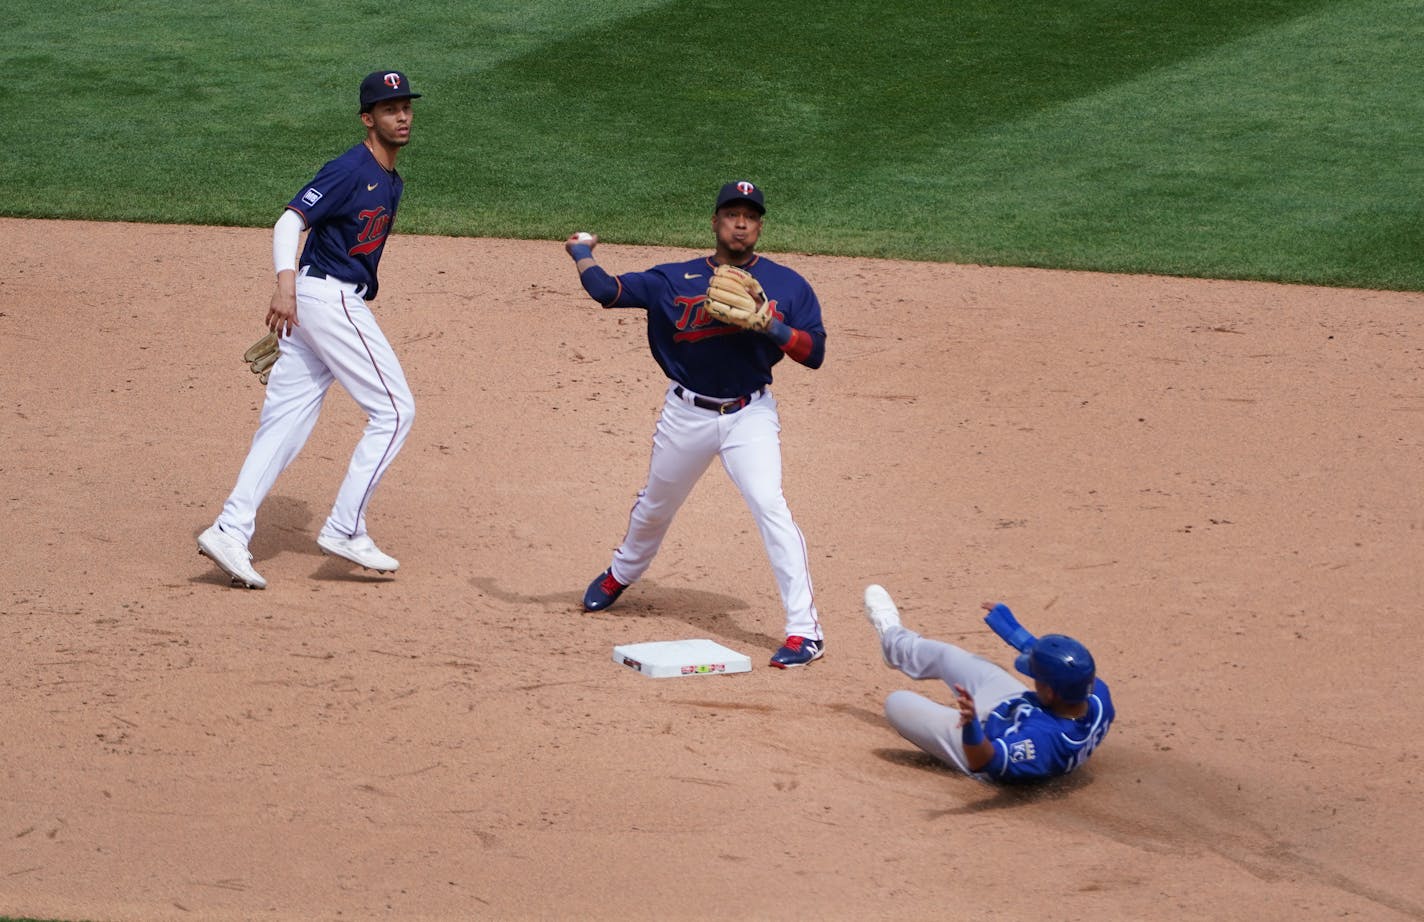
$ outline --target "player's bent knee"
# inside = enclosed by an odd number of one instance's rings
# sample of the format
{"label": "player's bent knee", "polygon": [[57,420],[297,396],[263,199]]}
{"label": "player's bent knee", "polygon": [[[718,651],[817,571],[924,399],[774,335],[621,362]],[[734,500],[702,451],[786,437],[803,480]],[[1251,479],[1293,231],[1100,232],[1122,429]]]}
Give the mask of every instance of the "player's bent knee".
{"label": "player's bent knee", "polygon": [[905,689],[899,689],[889,694],[885,700],[884,709],[887,717],[894,724],[898,724],[912,714],[918,712],[928,700],[918,693]]}
{"label": "player's bent knee", "polygon": [[409,432],[416,414],[413,400],[407,395],[392,394],[390,403],[375,408],[369,415],[370,422],[379,428],[405,435]]}
{"label": "player's bent knee", "polygon": [[759,521],[771,521],[780,520],[786,523],[790,523],[791,519],[790,511],[782,492],[778,487],[774,489],[759,489],[750,490],[744,494],[744,499],[748,507]]}

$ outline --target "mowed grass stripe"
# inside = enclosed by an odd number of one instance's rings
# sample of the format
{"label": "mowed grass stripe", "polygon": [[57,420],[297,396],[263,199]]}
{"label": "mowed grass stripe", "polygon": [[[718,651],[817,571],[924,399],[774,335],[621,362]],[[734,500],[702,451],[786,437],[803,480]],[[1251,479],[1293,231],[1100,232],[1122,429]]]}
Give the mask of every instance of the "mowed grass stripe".
{"label": "mowed grass stripe", "polygon": [[[425,2],[400,6],[327,0],[281,5],[245,0],[214,6],[175,0],[151,0],[101,7],[16,0],[7,7],[8,42],[0,51],[0,65],[24,77],[0,85],[0,97],[18,120],[24,140],[4,154],[16,194],[0,206],[0,213],[19,216],[118,218],[151,221],[250,224],[274,220],[282,204],[322,163],[359,137],[355,89],[367,71],[381,67],[403,68],[428,100],[422,113],[466,125],[487,94],[479,74],[572,32],[625,17],[657,4],[651,0],[611,0],[592,5],[566,0],[513,4]],[[441,171],[467,173],[472,147],[468,132],[453,150],[440,151]]]}
{"label": "mowed grass stripe", "polygon": [[[702,228],[661,227],[660,216],[668,207],[701,210],[708,188],[737,175],[761,180],[776,201],[775,217],[793,247],[823,248],[810,234],[859,220],[866,208],[878,208],[885,219],[933,227],[950,203],[924,199],[913,186],[935,182],[951,165],[924,157],[953,142],[1206,50],[1320,4],[1210,0],[1190,10],[1162,3],[1147,21],[1135,6],[1104,0],[1049,11],[992,2],[937,4],[899,0],[873,6],[766,5],[747,15],[731,3],[691,2],[661,6],[610,28],[589,30],[502,66],[492,73],[485,168],[494,185],[517,188],[521,183],[564,190],[558,201],[521,211],[517,219],[554,231],[586,215],[613,222],[607,230],[621,238],[651,243],[672,232],[681,243],[701,239]],[[740,16],[746,26],[721,37],[720,55],[702,43],[707,23]],[[550,156],[526,161],[500,157],[498,151],[520,149],[522,137]],[[537,99],[547,106],[541,118],[521,119]],[[604,201],[616,189],[621,204]]]}
{"label": "mowed grass stripe", "polygon": [[[990,263],[1008,258],[1028,264],[1220,275],[1417,287],[1410,252],[1420,252],[1419,194],[1424,191],[1413,135],[1424,111],[1424,94],[1399,98],[1399,87],[1424,85],[1424,71],[1407,45],[1424,27],[1424,8],[1394,2],[1370,13],[1352,5],[1328,6],[1110,88],[954,142],[917,165],[886,164],[887,182],[924,175],[923,195],[958,204],[948,221],[946,258]],[[935,246],[935,241],[915,239],[913,230],[887,222],[885,250]],[[1345,274],[1329,275],[1333,263]]]}
{"label": "mowed grass stripe", "polygon": [[749,177],[765,185],[771,210],[766,246],[783,250],[1424,288],[1420,222],[1410,207],[1424,189],[1408,140],[1424,103],[1424,80],[1409,46],[1424,10],[1401,0],[1206,0],[1192,5],[1095,0],[1069,5],[890,1],[876,6],[785,1],[751,8],[725,1],[497,4],[435,1],[393,11],[374,3],[321,0],[283,9],[243,0],[217,10],[158,0],[97,12],[19,0],[0,66],[30,79],[0,88],[26,139],[5,154],[12,186],[0,214],[267,225],[300,182],[357,136],[353,86],[370,66],[402,67],[420,91],[415,142],[401,157],[409,193],[400,220],[401,231],[560,239],[572,227],[591,227],[611,241],[704,245],[711,191],[728,178]]}

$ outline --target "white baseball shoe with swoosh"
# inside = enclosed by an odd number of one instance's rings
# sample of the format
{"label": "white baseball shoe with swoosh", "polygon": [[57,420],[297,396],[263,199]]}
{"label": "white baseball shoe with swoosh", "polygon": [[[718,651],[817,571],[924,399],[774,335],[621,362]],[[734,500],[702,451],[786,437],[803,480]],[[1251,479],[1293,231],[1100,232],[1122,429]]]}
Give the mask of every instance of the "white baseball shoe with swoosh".
{"label": "white baseball shoe with swoosh", "polygon": [[202,533],[197,540],[199,554],[209,558],[236,583],[252,589],[264,589],[267,581],[251,566],[251,555],[246,545],[237,538],[225,532],[215,523]]}
{"label": "white baseball shoe with swoosh", "polygon": [[362,535],[354,538],[350,538],[322,533],[317,538],[318,545],[324,552],[347,559],[365,568],[383,573],[396,571],[399,566],[398,560],[386,554],[379,549],[369,535]]}

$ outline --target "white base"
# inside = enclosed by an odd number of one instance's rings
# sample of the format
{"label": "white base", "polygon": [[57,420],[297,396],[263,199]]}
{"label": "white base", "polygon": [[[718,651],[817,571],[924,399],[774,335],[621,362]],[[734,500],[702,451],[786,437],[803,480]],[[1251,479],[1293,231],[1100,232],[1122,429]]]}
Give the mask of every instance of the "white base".
{"label": "white base", "polygon": [[614,646],[612,659],[649,677],[742,673],[751,671],[751,661],[748,657],[707,639],[652,642]]}

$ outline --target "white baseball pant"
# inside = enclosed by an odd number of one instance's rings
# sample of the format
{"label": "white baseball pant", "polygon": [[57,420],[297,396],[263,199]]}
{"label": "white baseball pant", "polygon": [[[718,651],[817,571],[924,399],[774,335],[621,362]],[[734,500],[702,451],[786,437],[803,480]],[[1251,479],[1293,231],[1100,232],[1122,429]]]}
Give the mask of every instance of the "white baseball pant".
{"label": "white baseball pant", "polygon": [[299,327],[281,341],[279,358],[271,371],[258,427],[234,488],[216,522],[225,531],[250,543],[257,510],[283,470],[294,460],[312,432],[332,381],[338,381],[367,415],[369,422],[356,446],[322,533],[353,538],[366,534],[366,510],[375,489],[406,440],[414,417],[413,397],[399,362],[360,292],[360,287],[333,279],[317,279],[299,273],[296,285]]}
{"label": "white baseball pant", "polygon": [[718,458],[756,519],[786,612],[786,634],[818,640],[824,639],[815,606],[805,539],[793,520],[782,490],[782,465],[777,404],[768,388],[737,412],[725,415],[693,405],[694,393],[686,389],[680,398],[670,383],[654,434],[648,480],[631,510],[628,532],[613,557],[612,575],[626,585],[638,580],[651,564],[677,512],[714,457]]}

